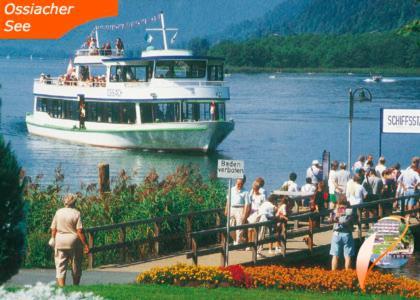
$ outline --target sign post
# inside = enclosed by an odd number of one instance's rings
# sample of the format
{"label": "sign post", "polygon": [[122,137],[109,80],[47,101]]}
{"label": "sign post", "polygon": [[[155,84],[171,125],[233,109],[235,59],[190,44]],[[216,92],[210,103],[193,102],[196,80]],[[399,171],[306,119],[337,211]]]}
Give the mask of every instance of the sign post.
{"label": "sign post", "polygon": [[379,155],[382,156],[382,133],[391,133],[420,134],[420,109],[381,109],[380,118],[380,126],[379,149]]}
{"label": "sign post", "polygon": [[244,178],[244,161],[236,160],[218,160],[217,175],[218,178],[225,178],[229,179],[228,187],[227,208],[227,220],[226,227],[225,260],[224,265],[227,266],[229,265],[229,242],[230,230],[231,208],[231,199],[232,179]]}

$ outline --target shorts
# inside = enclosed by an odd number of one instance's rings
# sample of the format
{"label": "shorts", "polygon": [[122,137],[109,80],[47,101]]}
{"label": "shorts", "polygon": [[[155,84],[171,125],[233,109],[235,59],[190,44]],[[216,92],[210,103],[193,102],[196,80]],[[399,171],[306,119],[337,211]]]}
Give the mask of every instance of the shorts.
{"label": "shorts", "polygon": [[339,257],[343,251],[345,257],[350,257],[355,255],[354,242],[353,238],[352,233],[339,232],[335,231],[334,230],[333,235],[331,242],[330,255]]}
{"label": "shorts", "polygon": [[[415,206],[417,201],[415,197],[412,197],[408,198],[399,200],[400,208],[401,209],[403,202],[405,206],[410,205],[408,206],[414,207]],[[414,196],[415,194],[415,190],[413,189],[406,189],[408,190],[404,191],[403,196]]]}
{"label": "shorts", "polygon": [[68,264],[70,262],[72,269],[72,277],[80,277],[82,273],[83,250],[82,247],[77,246],[73,249],[55,249],[55,257],[54,257],[56,269],[56,278],[60,279],[66,277],[66,273]]}

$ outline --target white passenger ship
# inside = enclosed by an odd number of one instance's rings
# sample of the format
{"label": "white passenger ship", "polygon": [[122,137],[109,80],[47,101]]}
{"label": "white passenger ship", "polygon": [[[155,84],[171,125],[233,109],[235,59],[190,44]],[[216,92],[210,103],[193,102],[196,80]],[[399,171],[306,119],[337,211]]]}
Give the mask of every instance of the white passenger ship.
{"label": "white passenger ship", "polygon": [[[195,56],[189,50],[168,49],[166,31],[171,30],[165,27],[163,12],[160,16],[161,28],[149,29],[162,31],[163,49],[155,50],[150,46],[137,58],[124,58],[122,49],[113,49],[99,50],[98,35],[96,30],[96,47],[78,50],[74,59],[73,74],[56,78],[42,76],[34,82],[34,111],[26,116],[28,131],[32,134],[97,146],[121,148],[136,148],[160,150],[192,150],[208,152],[215,149],[228,135],[234,128],[234,122],[226,120],[225,102],[230,99],[229,88],[223,83],[223,59],[217,57]],[[102,75],[98,76],[100,68]]]}

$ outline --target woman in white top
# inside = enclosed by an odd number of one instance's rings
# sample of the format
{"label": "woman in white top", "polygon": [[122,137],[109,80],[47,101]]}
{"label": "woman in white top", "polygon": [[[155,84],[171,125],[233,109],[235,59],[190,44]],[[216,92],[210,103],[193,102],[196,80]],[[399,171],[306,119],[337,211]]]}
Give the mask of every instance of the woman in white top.
{"label": "woman in white top", "polygon": [[[249,197],[249,202],[246,209],[247,213],[247,219],[248,223],[255,223],[259,221],[259,217],[258,210],[262,203],[266,200],[265,193],[261,192],[260,187],[261,189],[261,185],[259,181],[255,180],[253,184],[252,188],[248,195]],[[249,228],[248,233],[248,241],[253,241],[254,239],[254,230]]]}
{"label": "woman in white top", "polygon": [[353,179],[349,181],[346,189],[346,193],[347,201],[351,204],[349,205],[354,206],[363,203],[363,201],[366,197],[367,196],[367,192],[363,186],[361,184],[361,179],[359,175],[357,174],[353,175]]}

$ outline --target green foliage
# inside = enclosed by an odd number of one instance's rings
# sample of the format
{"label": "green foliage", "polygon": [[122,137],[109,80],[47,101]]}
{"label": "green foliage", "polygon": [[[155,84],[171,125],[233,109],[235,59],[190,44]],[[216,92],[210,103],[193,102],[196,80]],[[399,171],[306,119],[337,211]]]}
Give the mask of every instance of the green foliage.
{"label": "green foliage", "polygon": [[28,235],[26,256],[25,257],[25,266],[27,267],[50,268],[54,267],[54,261],[53,248],[49,247],[48,242],[51,236],[48,232],[40,232],[36,231]]}
{"label": "green foliage", "polygon": [[299,0],[287,0],[281,2],[273,9],[260,18],[255,20],[242,22],[227,29],[222,36],[226,38],[237,40],[266,36],[271,34],[288,35],[311,33],[341,34],[392,31],[417,18],[418,19],[420,15],[420,7],[416,5],[415,0]]}
{"label": "green foliage", "polygon": [[188,49],[192,50],[192,51],[194,55],[203,56],[207,55],[207,53],[210,47],[210,43],[207,39],[203,38],[194,38],[190,40],[188,44]]}
{"label": "green foliage", "polygon": [[9,144],[6,145],[2,136],[0,136],[0,271],[0,284],[6,281],[18,272],[20,266],[22,261],[24,249],[24,204],[22,196],[22,186],[20,182],[20,168]]}
{"label": "green foliage", "polygon": [[[123,170],[114,183],[110,192],[103,195],[99,195],[95,184],[84,186],[82,191],[78,192],[78,199],[76,207],[81,211],[82,221],[85,228],[96,226],[126,222],[141,219],[146,219],[220,207],[224,206],[226,186],[217,180],[203,180],[198,168],[191,166],[180,166],[174,173],[169,175],[164,180],[159,180],[159,175],[153,170],[146,176],[143,182],[137,184],[132,182],[131,178]],[[62,207],[61,198],[63,194],[63,183],[64,177],[58,167],[56,181],[46,187],[40,187],[38,178],[27,186],[25,193],[25,198],[28,205],[28,242],[31,252],[28,252],[25,263],[29,267],[43,267],[51,265],[52,258],[44,246],[48,240],[45,235],[48,231],[53,217],[57,209]],[[152,237],[154,232],[153,224],[146,224],[126,229],[126,241],[132,241]],[[185,220],[176,220],[169,222],[161,223],[160,234],[169,236],[185,232]],[[143,246],[134,246],[129,249],[129,260],[133,261],[150,255],[152,251],[152,244]],[[120,232],[116,231],[95,233],[95,245],[118,242]],[[159,252],[164,253],[181,250],[186,246],[183,237],[169,242],[161,242]],[[117,251],[108,251],[95,254],[95,262],[99,264],[104,263],[118,262],[119,256]],[[193,230],[216,225],[214,216],[208,216],[194,222]],[[35,258],[35,252],[39,252],[39,258]],[[36,240],[44,240],[38,244]]]}
{"label": "green foliage", "polygon": [[312,67],[319,68],[337,68],[348,67],[353,68],[390,67],[411,68],[420,66],[420,47],[415,36],[404,36],[394,33],[367,33],[354,35],[349,34],[343,35],[324,35],[310,34],[294,36],[273,36],[241,42],[224,41],[211,48],[209,52],[210,55],[224,56],[228,65],[240,67],[246,66],[259,67],[292,68]]}

